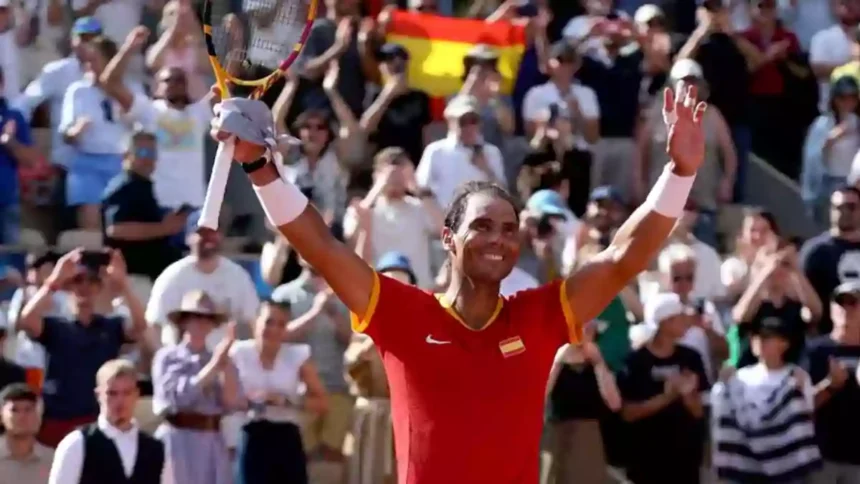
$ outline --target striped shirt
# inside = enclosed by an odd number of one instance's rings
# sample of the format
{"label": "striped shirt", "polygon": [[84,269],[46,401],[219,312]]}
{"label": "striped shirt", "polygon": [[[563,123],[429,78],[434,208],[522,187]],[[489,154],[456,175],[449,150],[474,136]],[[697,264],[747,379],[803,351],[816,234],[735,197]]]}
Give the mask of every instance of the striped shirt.
{"label": "striped shirt", "polygon": [[745,483],[790,481],[804,477],[821,465],[821,456],[815,440],[813,417],[814,406],[810,387],[799,389],[792,374],[793,366],[771,372],[759,364],[743,368],[727,382],[715,385],[712,393],[714,454],[713,463],[721,479]]}

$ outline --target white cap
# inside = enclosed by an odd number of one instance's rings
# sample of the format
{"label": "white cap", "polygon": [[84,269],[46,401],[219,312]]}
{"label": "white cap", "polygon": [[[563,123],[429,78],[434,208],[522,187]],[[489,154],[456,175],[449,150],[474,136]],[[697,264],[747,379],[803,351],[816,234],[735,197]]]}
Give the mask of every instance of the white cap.
{"label": "white cap", "polygon": [[659,6],[652,4],[646,4],[641,6],[635,11],[634,18],[634,22],[638,24],[646,24],[655,18],[664,16],[664,13]]}
{"label": "white cap", "polygon": [[651,297],[645,302],[644,313],[644,318],[645,324],[657,329],[662,322],[672,317],[682,315],[689,315],[693,314],[693,310],[687,305],[683,303],[679,295],[674,293],[660,293]]}
{"label": "white cap", "polygon": [[0,0],[0,8],[2,8],[9,7],[11,2],[9,1],[11,0]]}
{"label": "white cap", "polygon": [[684,58],[675,62],[670,71],[669,78],[673,80],[678,80],[691,77],[698,79],[703,79],[703,72],[701,66],[693,60]]}
{"label": "white cap", "polygon": [[477,99],[470,95],[458,95],[449,101],[444,111],[444,117],[448,119],[458,119],[466,114],[473,113],[479,113],[479,108]]}

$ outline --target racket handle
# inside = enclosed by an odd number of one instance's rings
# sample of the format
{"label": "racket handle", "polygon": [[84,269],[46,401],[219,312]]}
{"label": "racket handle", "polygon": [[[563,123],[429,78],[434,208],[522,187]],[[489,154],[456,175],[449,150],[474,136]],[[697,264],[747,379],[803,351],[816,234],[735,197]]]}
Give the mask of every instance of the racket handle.
{"label": "racket handle", "polygon": [[206,194],[199,221],[199,226],[214,230],[218,229],[219,218],[233,157],[234,149],[234,145],[232,140],[219,144],[216,154]]}

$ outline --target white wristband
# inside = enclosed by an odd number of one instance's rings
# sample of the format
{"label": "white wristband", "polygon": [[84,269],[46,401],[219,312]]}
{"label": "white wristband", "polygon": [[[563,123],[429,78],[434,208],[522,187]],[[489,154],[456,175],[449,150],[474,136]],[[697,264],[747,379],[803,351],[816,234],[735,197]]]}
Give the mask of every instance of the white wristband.
{"label": "white wristband", "polygon": [[275,227],[279,227],[289,223],[296,219],[304,210],[308,203],[307,197],[294,185],[279,179],[264,186],[253,186],[254,190],[268,219]]}
{"label": "white wristband", "polygon": [[677,218],[681,216],[683,212],[696,176],[682,177],[671,172],[672,166],[670,163],[664,170],[652,188],[646,200],[643,205],[649,207],[654,211],[667,217],[673,218]]}

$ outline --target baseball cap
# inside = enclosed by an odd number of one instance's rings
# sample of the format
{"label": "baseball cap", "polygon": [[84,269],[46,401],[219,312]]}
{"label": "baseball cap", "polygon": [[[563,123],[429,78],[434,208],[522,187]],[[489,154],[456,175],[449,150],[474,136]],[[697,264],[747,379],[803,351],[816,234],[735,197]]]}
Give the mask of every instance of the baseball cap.
{"label": "baseball cap", "polygon": [[838,78],[832,82],[830,87],[831,97],[849,95],[857,95],[860,90],[856,79],[851,76],[846,75]]}
{"label": "baseball cap", "polygon": [[393,42],[384,43],[379,49],[378,54],[379,59],[387,60],[396,58],[409,59],[410,55],[407,49],[401,45]]}
{"label": "baseball cap", "polygon": [[646,4],[641,6],[635,11],[634,18],[634,22],[638,24],[646,24],[656,18],[663,17],[664,13],[659,6],[652,4]]}
{"label": "baseball cap", "polygon": [[525,206],[530,210],[537,212],[542,215],[553,215],[567,218],[567,208],[563,199],[559,193],[553,190],[545,189],[536,192],[530,196]]}
{"label": "baseball cap", "polygon": [[100,35],[102,32],[102,26],[99,20],[91,16],[86,16],[80,18],[75,21],[71,30],[73,35]]}
{"label": "baseball cap", "polygon": [[409,275],[411,281],[414,285],[416,278],[408,257],[401,253],[396,251],[389,251],[382,255],[377,262],[376,266],[376,270],[381,273],[392,271],[400,271]]}
{"label": "baseball cap", "polygon": [[860,295],[860,281],[856,280],[852,280],[843,283],[836,287],[833,292],[832,297],[833,301],[839,303],[844,297],[849,296],[856,296]]}
{"label": "baseball cap", "polygon": [[594,202],[610,200],[619,203],[624,203],[620,194],[614,187],[608,185],[602,185],[593,189],[589,197],[589,201]]}
{"label": "baseball cap", "polygon": [[675,293],[659,293],[647,299],[644,308],[644,320],[645,324],[656,330],[662,322],[670,318],[681,315],[690,315],[694,314],[693,308],[683,303],[679,295]]}
{"label": "baseball cap", "polygon": [[468,95],[458,95],[449,101],[444,111],[445,118],[452,118],[456,119],[471,113],[479,114],[479,108],[477,100],[474,96]]}
{"label": "baseball cap", "polygon": [[497,50],[488,45],[484,44],[478,44],[469,50],[465,56],[466,59],[481,62],[495,62],[500,58]]}
{"label": "baseball cap", "polygon": [[790,339],[792,334],[791,328],[789,326],[782,318],[776,317],[766,317],[761,320],[753,324],[751,329],[753,334],[762,337],[766,337],[775,336]]}
{"label": "baseball cap", "polygon": [[704,78],[701,66],[695,61],[691,59],[681,59],[674,63],[670,71],[669,78],[675,80],[679,80],[687,78],[693,78],[700,79]]}

